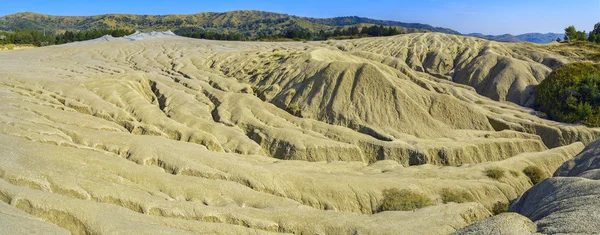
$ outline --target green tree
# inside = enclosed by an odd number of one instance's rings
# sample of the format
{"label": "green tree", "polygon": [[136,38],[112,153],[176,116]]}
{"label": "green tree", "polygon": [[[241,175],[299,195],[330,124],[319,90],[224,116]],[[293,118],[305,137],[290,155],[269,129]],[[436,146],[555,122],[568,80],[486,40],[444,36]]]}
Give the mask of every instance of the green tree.
{"label": "green tree", "polygon": [[593,30],[590,32],[588,41],[593,42],[600,43],[600,22],[598,23],[596,23]]}
{"label": "green tree", "polygon": [[575,27],[574,26],[570,26],[566,28],[565,29],[565,38],[563,38],[567,41],[576,40],[577,35],[577,31]]}
{"label": "green tree", "polygon": [[566,28],[565,29],[565,40],[572,41],[583,41],[588,40],[588,37],[586,32],[584,31],[577,31],[575,27],[574,26],[570,26]]}
{"label": "green tree", "polygon": [[587,33],[584,31],[577,31],[575,40],[580,41],[584,41],[588,40]]}

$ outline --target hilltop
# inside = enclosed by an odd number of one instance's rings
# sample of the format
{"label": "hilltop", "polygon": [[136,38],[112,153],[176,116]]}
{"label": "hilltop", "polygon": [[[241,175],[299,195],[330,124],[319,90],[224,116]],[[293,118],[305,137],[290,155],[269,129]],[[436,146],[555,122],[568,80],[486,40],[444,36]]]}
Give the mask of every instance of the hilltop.
{"label": "hilltop", "polygon": [[440,32],[452,34],[461,34],[453,30],[432,26],[427,24],[407,23],[358,17],[314,18],[260,11],[242,10],[219,13],[209,12],[185,15],[178,14],[168,15],[144,15],[122,14],[112,14],[89,16],[54,16],[28,12],[18,13],[0,17],[0,30],[35,29],[53,31],[72,31],[98,29],[132,29],[144,31],[158,31],[171,30],[175,32],[182,32],[199,30],[223,33],[239,33],[249,37],[255,37],[259,35],[274,35],[282,33],[287,29],[302,30],[313,33],[317,33],[322,30],[328,32],[332,31],[337,28],[362,25],[394,26],[406,32]]}

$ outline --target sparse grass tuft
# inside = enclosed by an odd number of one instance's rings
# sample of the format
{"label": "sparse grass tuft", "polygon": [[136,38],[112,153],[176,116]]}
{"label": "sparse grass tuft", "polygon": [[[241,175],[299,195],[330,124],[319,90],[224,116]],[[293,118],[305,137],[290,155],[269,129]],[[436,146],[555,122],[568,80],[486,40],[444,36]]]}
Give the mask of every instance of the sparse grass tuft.
{"label": "sparse grass tuft", "polygon": [[288,106],[286,110],[289,113],[296,116],[300,116],[301,111],[298,105],[294,104],[292,104]]}
{"label": "sparse grass tuft", "polygon": [[520,175],[519,172],[512,170],[510,170],[510,172],[514,177],[518,177]]}
{"label": "sparse grass tuft", "polygon": [[480,100],[479,100],[474,103],[481,105],[485,104],[486,103]]}
{"label": "sparse grass tuft", "polygon": [[505,171],[502,169],[497,167],[493,167],[485,170],[486,176],[493,179],[498,180],[503,177],[505,176]]}
{"label": "sparse grass tuft", "polygon": [[493,205],[492,211],[493,215],[496,215],[507,212],[509,208],[509,204],[504,202],[499,201]]}
{"label": "sparse grass tuft", "polygon": [[474,201],[473,197],[466,191],[458,192],[447,188],[442,190],[441,195],[441,196],[443,203],[447,203],[452,202],[461,203],[470,202]]}
{"label": "sparse grass tuft", "polygon": [[420,193],[413,192],[409,190],[405,189],[387,189],[383,191],[383,199],[381,204],[379,208],[380,211],[408,211],[417,209],[428,206],[433,204],[430,198]]}
{"label": "sparse grass tuft", "polygon": [[546,178],[544,171],[540,168],[536,166],[529,166],[523,170],[523,173],[527,176],[528,176],[532,183],[534,185],[540,182]]}
{"label": "sparse grass tuft", "polygon": [[4,45],[0,45],[0,49],[12,50],[14,49],[16,45],[14,44],[6,44]]}

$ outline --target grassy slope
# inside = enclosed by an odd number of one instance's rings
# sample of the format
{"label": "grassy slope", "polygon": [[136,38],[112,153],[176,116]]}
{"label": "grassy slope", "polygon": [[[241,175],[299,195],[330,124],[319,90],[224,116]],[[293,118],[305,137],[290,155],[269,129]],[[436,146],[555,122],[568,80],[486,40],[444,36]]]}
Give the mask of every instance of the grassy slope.
{"label": "grassy slope", "polygon": [[581,41],[583,42],[559,43],[554,43],[547,45],[543,46],[543,48],[555,52],[559,53],[574,60],[579,61],[591,61],[596,63],[600,62],[600,44],[591,43]]}

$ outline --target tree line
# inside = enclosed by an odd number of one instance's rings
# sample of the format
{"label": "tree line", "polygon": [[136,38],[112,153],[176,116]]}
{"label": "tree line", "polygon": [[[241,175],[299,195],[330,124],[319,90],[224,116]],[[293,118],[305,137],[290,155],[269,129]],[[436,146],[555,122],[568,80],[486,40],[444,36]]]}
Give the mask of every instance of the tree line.
{"label": "tree line", "polygon": [[230,40],[239,41],[262,40],[279,40],[283,39],[294,40],[306,40],[304,41],[317,40],[337,39],[346,38],[372,37],[387,36],[392,36],[404,33],[395,27],[374,26],[359,28],[355,26],[351,27],[345,28],[337,28],[329,33],[321,29],[317,34],[301,28],[295,28],[287,29],[280,33],[276,34],[259,33],[256,37],[252,38],[248,35],[237,33],[219,33],[193,28],[184,28],[176,30],[175,33],[180,36],[195,38],[215,40]]}
{"label": "tree line", "polygon": [[[387,27],[374,25],[374,26],[360,28],[355,26],[344,28],[337,28],[332,31],[321,31],[314,33],[302,28],[293,28],[287,29],[280,33],[268,35],[264,33],[260,33],[257,37],[251,37],[250,35],[231,32],[223,33],[213,32],[195,28],[181,28],[175,31],[177,35],[194,38],[217,40],[243,41],[258,40],[304,40],[304,41],[369,37],[392,36],[404,33],[397,28],[392,26]],[[39,31],[41,30],[19,29],[12,32],[0,32],[0,44],[31,44],[37,46],[43,46],[63,44],[73,42],[89,40],[99,38],[105,35],[110,35],[114,37],[121,37],[132,34],[136,31],[132,30],[118,29],[100,29],[77,31],[66,31],[62,33]]]}
{"label": "tree line", "polygon": [[387,27],[374,25],[369,27],[363,27],[360,29],[356,26],[345,28],[337,28],[331,32],[327,32],[322,30],[316,33],[312,33],[306,30],[302,29],[287,29],[282,33],[273,35],[269,35],[259,34],[258,38],[259,40],[270,39],[278,39],[282,38],[296,40],[318,40],[339,39],[350,38],[371,37],[390,36],[402,34],[404,33],[395,27],[391,26]]}
{"label": "tree line", "polygon": [[195,28],[189,27],[181,28],[174,31],[175,34],[181,36],[193,38],[203,39],[216,40],[241,41],[245,41],[249,40],[249,36],[239,33],[233,33],[229,32],[225,33],[221,33],[213,32]]}
{"label": "tree line", "polygon": [[100,29],[72,32],[74,31],[65,31],[64,33],[48,32],[26,29],[19,29],[12,32],[0,32],[0,44],[31,44],[37,46],[42,46],[55,45],[79,41],[89,40],[99,38],[105,35],[110,35],[114,37],[121,37],[132,34],[136,31],[132,30],[118,29]]}
{"label": "tree line", "polygon": [[[570,26],[566,28],[565,29],[565,35],[564,40],[567,41],[588,41],[596,43],[600,43],[600,22],[596,24],[595,24],[594,28],[590,33],[586,33],[586,31],[578,31],[574,26]],[[561,42],[560,38],[556,40]]]}

